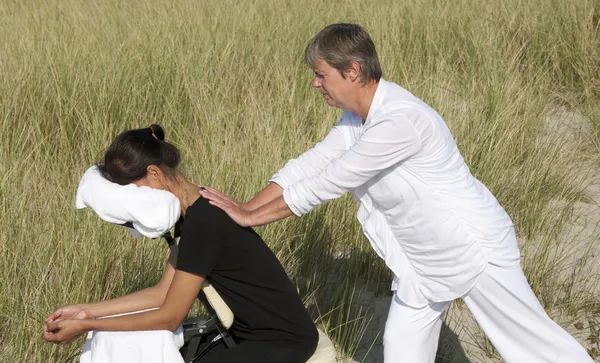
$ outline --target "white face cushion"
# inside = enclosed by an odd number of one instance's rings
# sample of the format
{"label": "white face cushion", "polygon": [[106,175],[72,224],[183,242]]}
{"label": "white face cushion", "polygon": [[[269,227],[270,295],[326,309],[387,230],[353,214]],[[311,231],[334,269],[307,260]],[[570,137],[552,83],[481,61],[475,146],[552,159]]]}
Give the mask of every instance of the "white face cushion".
{"label": "white face cushion", "polygon": [[146,237],[157,238],[161,236],[172,228],[178,220],[180,215],[180,204],[178,198],[170,192],[143,186],[139,187],[133,184],[123,186],[109,181],[102,176],[97,166],[92,166],[84,174],[79,184],[76,196],[76,208],[80,209],[87,207],[91,208],[102,220],[112,223],[121,224],[132,221],[135,230]]}

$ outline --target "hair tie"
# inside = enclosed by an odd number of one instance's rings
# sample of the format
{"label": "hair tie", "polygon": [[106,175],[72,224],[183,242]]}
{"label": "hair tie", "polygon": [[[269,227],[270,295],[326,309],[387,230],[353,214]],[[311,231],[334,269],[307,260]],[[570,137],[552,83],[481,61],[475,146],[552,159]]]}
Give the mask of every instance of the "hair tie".
{"label": "hair tie", "polygon": [[160,141],[164,141],[164,132],[160,125],[154,124],[150,125],[152,126],[145,128],[147,129],[139,129],[142,130],[149,130],[150,134],[148,136],[156,140]]}

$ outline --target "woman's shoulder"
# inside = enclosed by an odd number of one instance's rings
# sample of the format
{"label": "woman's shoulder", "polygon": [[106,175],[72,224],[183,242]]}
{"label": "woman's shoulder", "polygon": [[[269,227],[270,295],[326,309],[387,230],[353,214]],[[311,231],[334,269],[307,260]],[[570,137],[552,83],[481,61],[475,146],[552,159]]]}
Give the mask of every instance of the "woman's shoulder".
{"label": "woman's shoulder", "polygon": [[217,207],[210,204],[209,200],[204,198],[200,196],[186,211],[185,220],[189,222],[193,221],[194,223],[198,223],[202,222],[208,226],[220,223],[227,223],[231,221],[229,217],[224,211]]}
{"label": "woman's shoulder", "polygon": [[211,205],[207,199],[200,197],[191,205],[186,210],[181,229],[182,242],[186,240],[195,241],[199,239],[203,241],[205,247],[207,243],[219,241],[230,235],[237,225],[230,219],[226,213],[219,208]]}

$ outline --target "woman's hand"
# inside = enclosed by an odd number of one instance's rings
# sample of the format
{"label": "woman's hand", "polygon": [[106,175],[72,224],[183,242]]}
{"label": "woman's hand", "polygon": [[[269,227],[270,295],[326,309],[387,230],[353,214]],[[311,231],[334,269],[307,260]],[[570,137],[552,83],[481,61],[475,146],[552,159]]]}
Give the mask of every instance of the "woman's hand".
{"label": "woman's hand", "polygon": [[68,344],[75,340],[82,334],[86,332],[83,324],[85,320],[66,319],[55,322],[44,323],[43,339],[47,341],[62,344]]}
{"label": "woman's hand", "polygon": [[244,227],[252,226],[252,211],[247,206],[247,205],[231,198],[224,194],[210,187],[202,187],[204,188],[201,192],[201,196],[209,201],[213,205],[218,207],[226,212],[235,222]]}
{"label": "woman's hand", "polygon": [[93,318],[90,312],[86,310],[85,305],[81,304],[72,305],[64,306],[59,308],[48,316],[44,321],[45,324],[50,323],[54,323],[66,319],[79,319],[77,320]]}

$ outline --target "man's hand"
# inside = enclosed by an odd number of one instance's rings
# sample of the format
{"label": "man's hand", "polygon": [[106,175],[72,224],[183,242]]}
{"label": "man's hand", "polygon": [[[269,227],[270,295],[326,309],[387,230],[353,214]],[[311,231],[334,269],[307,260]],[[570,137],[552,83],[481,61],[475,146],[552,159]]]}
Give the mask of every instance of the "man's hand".
{"label": "man's hand", "polygon": [[44,321],[45,324],[50,323],[54,323],[66,319],[77,319],[79,320],[92,318],[91,313],[85,309],[85,305],[79,304],[75,305],[71,305],[65,306],[59,308],[48,316]]}
{"label": "man's hand", "polygon": [[[217,195],[223,200],[227,200],[229,204],[234,205],[238,208],[245,211],[249,212],[252,210],[251,209],[248,205],[248,203],[243,203],[232,198],[231,198],[223,193],[213,188],[204,186],[199,186],[200,190],[199,189],[199,194],[204,197],[206,195],[212,194]],[[208,199],[210,198],[205,198]]]}
{"label": "man's hand", "polygon": [[256,197],[248,203],[241,203],[214,189],[209,187],[201,187],[200,195],[204,198],[209,200],[210,204],[216,206],[224,211],[237,223],[243,227],[253,227],[263,225],[294,215],[286,203],[282,194],[282,188],[273,182],[258,195],[264,192],[263,197]]}
{"label": "man's hand", "polygon": [[66,319],[55,322],[44,323],[43,339],[47,341],[62,344],[68,344],[75,340],[82,334],[86,332],[83,322],[86,320]]}
{"label": "man's hand", "polygon": [[222,193],[212,188],[206,187],[202,187],[205,188],[201,192],[201,196],[209,201],[213,205],[218,207],[223,210],[237,223],[242,227],[253,226],[252,221],[252,211],[248,208],[246,204],[233,199]]}

